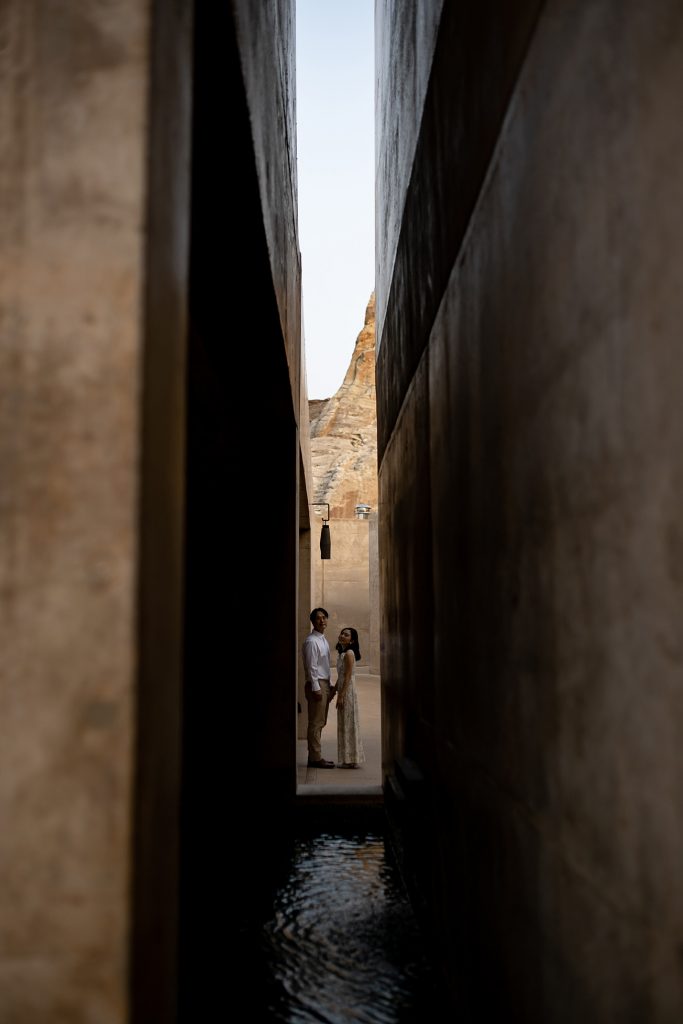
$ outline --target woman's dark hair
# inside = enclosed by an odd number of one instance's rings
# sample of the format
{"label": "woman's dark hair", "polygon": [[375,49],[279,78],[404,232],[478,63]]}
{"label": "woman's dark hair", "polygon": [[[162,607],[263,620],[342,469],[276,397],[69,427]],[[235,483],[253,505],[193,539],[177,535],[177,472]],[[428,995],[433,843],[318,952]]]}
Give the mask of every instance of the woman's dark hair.
{"label": "woman's dark hair", "polygon": [[[352,650],[355,656],[355,660],[358,661],[361,659],[361,655],[359,647],[359,642],[357,630],[352,627],[343,627],[341,631],[348,630],[351,634],[351,642],[347,647]],[[339,641],[336,646],[336,650],[340,653],[344,650],[342,645]]]}

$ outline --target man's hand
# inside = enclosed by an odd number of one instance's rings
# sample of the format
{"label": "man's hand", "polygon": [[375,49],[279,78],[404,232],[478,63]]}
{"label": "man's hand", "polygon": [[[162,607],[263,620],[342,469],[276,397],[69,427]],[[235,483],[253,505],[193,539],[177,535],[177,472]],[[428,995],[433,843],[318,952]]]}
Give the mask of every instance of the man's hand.
{"label": "man's hand", "polygon": [[321,702],[323,696],[321,690],[316,691],[312,689],[311,694],[313,701]]}

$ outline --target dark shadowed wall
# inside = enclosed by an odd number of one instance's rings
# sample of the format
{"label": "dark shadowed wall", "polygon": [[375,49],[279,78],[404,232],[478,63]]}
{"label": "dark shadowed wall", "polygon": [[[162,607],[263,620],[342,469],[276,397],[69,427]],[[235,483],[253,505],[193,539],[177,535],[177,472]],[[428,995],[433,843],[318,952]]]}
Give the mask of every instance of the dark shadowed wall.
{"label": "dark shadowed wall", "polygon": [[[224,976],[231,942],[238,933],[241,917],[269,895],[266,880],[274,862],[283,818],[296,789],[297,580],[299,532],[300,269],[296,227],[293,6],[289,2],[272,5],[199,5],[196,15],[188,414],[187,562],[182,845],[181,968],[181,1019],[195,1021],[199,1012],[214,1014],[224,995]],[[232,930],[216,931],[216,920],[231,922]]]}
{"label": "dark shadowed wall", "polygon": [[403,835],[408,871],[437,941],[435,948],[457,1003],[479,1018],[526,1022],[676,1021],[683,1015],[683,987],[677,952],[683,913],[678,857],[683,838],[679,796],[683,762],[678,736],[681,708],[683,430],[681,320],[683,312],[683,146],[678,98],[683,94],[683,11],[668,0],[647,5],[601,0],[591,5],[435,3],[420,6],[377,2],[377,308],[384,712],[383,731],[388,804]]}

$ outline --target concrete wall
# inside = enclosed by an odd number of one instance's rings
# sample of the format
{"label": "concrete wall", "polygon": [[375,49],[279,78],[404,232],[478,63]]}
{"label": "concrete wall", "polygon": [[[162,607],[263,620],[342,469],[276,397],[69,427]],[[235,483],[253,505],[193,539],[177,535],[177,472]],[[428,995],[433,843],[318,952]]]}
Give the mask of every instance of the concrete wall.
{"label": "concrete wall", "polygon": [[374,511],[369,514],[368,525],[369,595],[369,634],[367,642],[367,661],[370,673],[379,675],[381,662],[381,599],[379,566],[378,513]]}
{"label": "concrete wall", "polygon": [[[183,4],[152,19],[148,3],[31,5],[11,1],[2,6],[3,176],[0,290],[2,304],[0,471],[3,495],[0,507],[3,672],[0,756],[0,885],[4,894],[0,946],[0,1018],[8,1024],[35,1022],[123,1021],[129,1017],[141,936],[154,929],[158,941],[144,960],[159,1015],[169,1011],[177,954],[175,908],[177,904],[181,566],[184,417],[183,365],[187,266],[191,19]],[[137,868],[150,860],[150,840],[166,852],[143,896],[137,886]],[[136,743],[148,738],[145,770],[136,769]],[[156,736],[147,734],[149,700],[155,704]],[[149,586],[153,574],[159,590],[152,601]]]}
{"label": "concrete wall", "polygon": [[[7,0],[0,13],[3,169],[0,247],[0,480],[0,577],[3,666],[0,690],[0,1018],[4,1024],[170,1023],[208,1018],[222,1002],[230,936],[215,936],[215,918],[237,923],[253,907],[296,789],[296,694],[299,485],[307,402],[301,378],[300,267],[297,236],[293,3],[229,5],[121,3],[38,4]],[[236,544],[235,507],[259,498],[268,507],[272,550],[246,525]],[[251,810],[254,789],[262,812],[244,845],[226,841],[225,815],[239,823]],[[242,727],[255,693],[263,710],[257,728]],[[249,765],[249,792],[229,776],[233,765]],[[247,430],[237,387],[255,398]]]}
{"label": "concrete wall", "polygon": [[[552,1022],[640,1020],[671,1023],[683,1015],[683,989],[677,951],[683,916],[680,874],[681,685],[683,421],[681,323],[683,311],[683,146],[679,99],[683,92],[683,10],[671,0],[644,5],[602,0],[591,4],[479,5],[443,3],[436,44],[418,41],[403,6],[378,42],[380,176],[378,182],[378,307],[384,303],[378,366],[385,765],[408,802],[393,811],[404,831],[409,868],[438,941],[436,948],[454,996],[479,1019]],[[403,65],[432,62],[423,105],[391,88]],[[406,123],[406,138],[386,135],[382,125]]]}

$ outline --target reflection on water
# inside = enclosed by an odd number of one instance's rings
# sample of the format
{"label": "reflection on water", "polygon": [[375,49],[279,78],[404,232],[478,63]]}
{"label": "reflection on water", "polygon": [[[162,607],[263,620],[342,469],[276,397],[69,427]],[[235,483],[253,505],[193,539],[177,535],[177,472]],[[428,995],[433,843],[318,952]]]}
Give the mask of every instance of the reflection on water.
{"label": "reflection on water", "polygon": [[396,868],[387,855],[383,836],[371,833],[343,835],[327,832],[293,840],[289,865],[274,894],[270,912],[251,933],[252,949],[260,962],[260,982],[250,987],[260,1006],[254,1006],[253,1018],[301,1024],[309,1022],[388,1024],[424,1020],[438,1011],[434,979],[423,949],[415,918]]}

